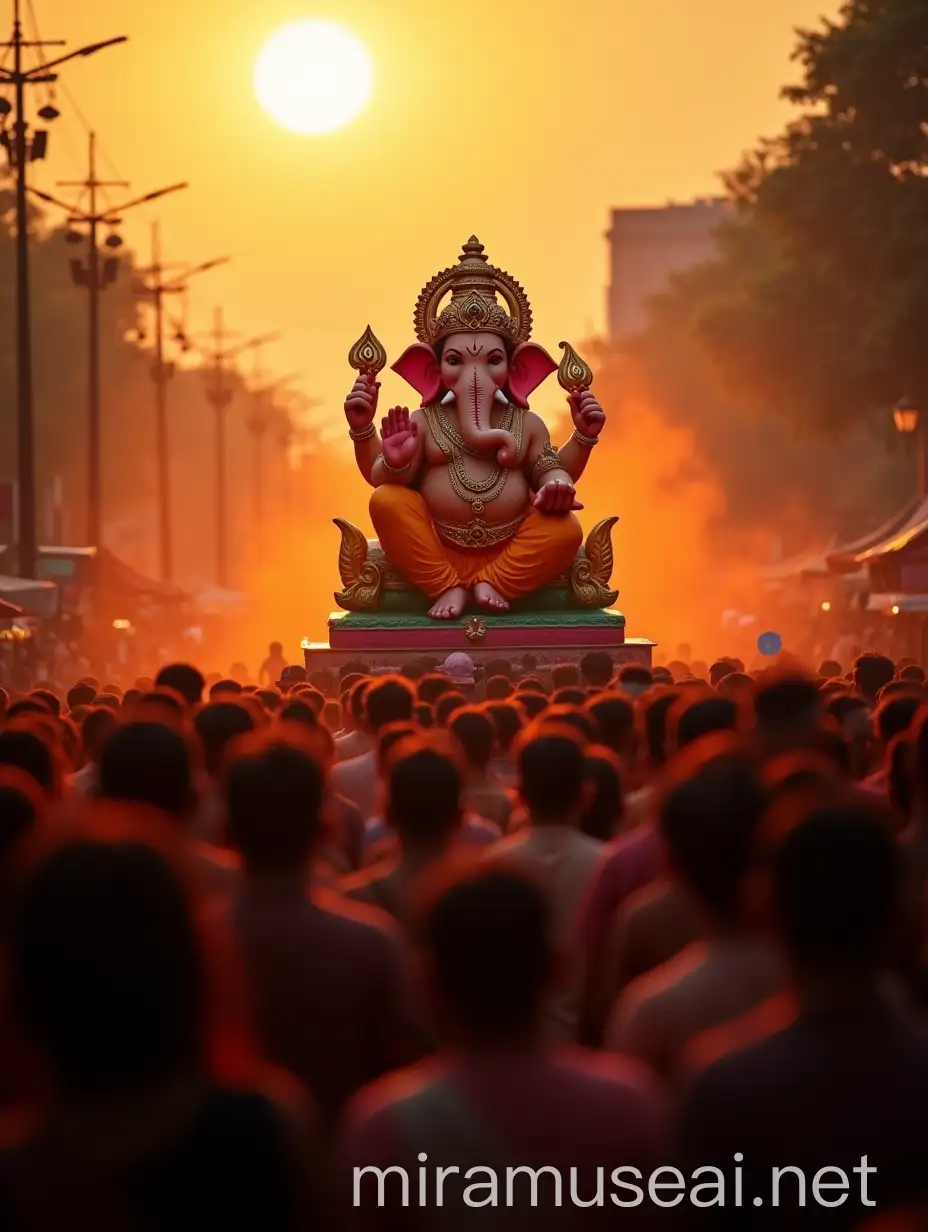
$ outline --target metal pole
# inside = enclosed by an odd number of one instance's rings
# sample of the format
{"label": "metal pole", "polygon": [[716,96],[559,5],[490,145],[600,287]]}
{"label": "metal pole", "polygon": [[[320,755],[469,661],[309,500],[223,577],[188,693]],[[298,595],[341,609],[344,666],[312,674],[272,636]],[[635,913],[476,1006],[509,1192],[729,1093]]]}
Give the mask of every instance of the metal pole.
{"label": "metal pole", "polygon": [[214,372],[214,403],[216,418],[216,573],[218,586],[224,588],[227,584],[226,469],[225,448],[225,413],[226,395],[224,373],[224,357],[222,347],[224,335],[223,314],[221,306],[214,310],[214,335],[215,349]]}
{"label": "metal pole", "polygon": [[152,227],[152,263],[156,356],[155,360],[157,488],[161,579],[170,583],[173,579],[172,522],[166,393],[167,373],[164,358],[163,286],[161,279],[161,267],[160,234],[158,224],[154,223]]}
{"label": "metal pole", "polygon": [[916,431],[917,477],[917,495],[920,500],[925,500],[928,495],[928,425],[925,424],[922,416],[920,416],[918,427]]}
{"label": "metal pole", "polygon": [[96,548],[102,545],[101,480],[100,354],[99,335],[99,302],[100,280],[97,229],[95,157],[95,133],[89,133],[89,238],[88,271],[89,310],[88,347],[88,543]]}
{"label": "metal pole", "polygon": [[24,81],[22,73],[22,37],[19,0],[15,0],[13,33],[16,119],[14,126],[16,249],[17,437],[19,542],[17,552],[19,575],[25,578],[35,578],[38,552],[36,517],[36,490],[31,341],[26,190],[26,162],[27,158],[26,123],[24,116]]}

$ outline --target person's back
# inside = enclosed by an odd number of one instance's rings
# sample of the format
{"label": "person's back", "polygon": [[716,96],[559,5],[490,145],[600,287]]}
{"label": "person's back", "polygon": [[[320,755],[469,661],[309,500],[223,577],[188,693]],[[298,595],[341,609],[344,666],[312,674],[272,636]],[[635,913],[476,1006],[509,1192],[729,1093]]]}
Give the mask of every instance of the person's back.
{"label": "person's back", "polygon": [[[771,829],[786,835],[773,855],[772,909],[787,954],[799,1013],[791,1025],[712,1064],[696,1080],[683,1105],[680,1138],[682,1160],[710,1167],[740,1151],[744,1156],[744,1192],[769,1195],[773,1167],[785,1168],[779,1205],[741,1211],[727,1223],[701,1215],[692,1226],[756,1229],[855,1228],[875,1213],[923,1199],[928,1191],[928,1124],[923,1113],[928,1102],[928,1029],[909,1012],[887,977],[885,959],[898,916],[903,871],[883,811],[871,800],[824,796],[787,804]],[[793,1169],[801,1169],[807,1191],[823,1168],[831,1209],[825,1211],[807,1195],[805,1210],[796,1205],[801,1182]]]}
{"label": "person's back", "polygon": [[364,1083],[410,1058],[412,1046],[402,951],[379,913],[356,910],[327,890],[306,891],[309,863],[323,837],[320,816],[326,789],[319,765],[298,745],[279,738],[257,739],[230,764],[223,783],[230,840],[242,855],[245,879],[232,907],[232,919],[253,1001],[259,1035],[269,1057],[298,1076],[316,1096],[327,1120],[334,1119],[347,1097]]}
{"label": "person's back", "polygon": [[586,800],[586,763],[580,738],[568,729],[555,727],[530,730],[519,751],[520,793],[532,824],[490,849],[490,855],[530,874],[542,888],[550,905],[558,942],[563,952],[565,964],[562,986],[551,994],[548,1004],[548,1022],[551,1032],[561,1038],[576,1039],[578,1024],[580,981],[580,953],[577,934],[577,914],[601,858],[602,844],[581,833],[577,828]]}
{"label": "person's back", "polygon": [[[411,721],[415,695],[409,683],[399,676],[388,676],[368,685],[363,694],[363,729],[375,742],[381,729],[392,723]],[[332,771],[332,785],[335,791],[356,805],[365,821],[375,814],[381,797],[381,777],[376,748],[372,747],[358,756],[339,762]]]}
{"label": "person's back", "polygon": [[490,762],[496,746],[496,733],[492,718],[480,707],[464,707],[454,713],[449,724],[450,731],[461,746],[466,762],[463,802],[466,810],[495,824],[503,834],[508,827],[512,806],[512,797],[490,768]]}
{"label": "person's back", "polygon": [[699,910],[702,940],[693,943],[669,962],[632,982],[617,1000],[605,1032],[606,1046],[645,1061],[663,1075],[673,1078],[686,1042],[717,1024],[736,1017],[773,994],[782,982],[782,971],[772,946],[745,921],[744,883],[764,805],[764,794],[751,754],[732,736],[718,735],[704,738],[684,751],[671,767],[668,785],[660,807],[660,829],[675,879]]}
{"label": "person's back", "polygon": [[0,1227],[11,1232],[54,1232],[67,1227],[86,1227],[111,1232],[188,1232],[207,1227],[258,1227],[287,1232],[324,1216],[318,1146],[313,1147],[309,1120],[297,1130],[297,1118],[253,1087],[220,1086],[208,1068],[209,991],[192,912],[174,868],[177,855],[133,816],[123,816],[110,804],[100,837],[90,824],[26,867],[16,898],[11,941],[12,984],[20,1022],[48,1066],[51,1081],[35,1119],[25,1118],[26,1129],[0,1151]]}
{"label": "person's back", "polygon": [[[554,964],[547,905],[538,888],[516,873],[491,863],[440,879],[427,898],[418,927],[431,977],[429,992],[442,1043],[437,1057],[369,1087],[350,1106],[340,1140],[339,1161],[344,1203],[368,1229],[476,1228],[481,1229],[584,1228],[617,1218],[603,1187],[604,1208],[593,1202],[606,1162],[618,1161],[647,1175],[662,1156],[664,1117],[661,1099],[647,1075],[621,1063],[603,1065],[583,1050],[543,1043],[543,1002]],[[404,1167],[414,1183],[425,1160],[429,1177],[428,1206],[435,1203],[435,1164],[447,1164],[439,1226],[427,1211],[402,1205],[402,1188],[396,1176],[385,1178],[383,1207],[378,1205],[376,1174],[359,1170]],[[500,1189],[496,1207],[464,1205],[463,1190],[484,1199],[490,1172],[496,1174]],[[562,1186],[563,1210],[554,1207],[555,1172]],[[540,1169],[536,1202],[526,1169]],[[573,1194],[585,1202],[586,1210],[571,1204]]]}

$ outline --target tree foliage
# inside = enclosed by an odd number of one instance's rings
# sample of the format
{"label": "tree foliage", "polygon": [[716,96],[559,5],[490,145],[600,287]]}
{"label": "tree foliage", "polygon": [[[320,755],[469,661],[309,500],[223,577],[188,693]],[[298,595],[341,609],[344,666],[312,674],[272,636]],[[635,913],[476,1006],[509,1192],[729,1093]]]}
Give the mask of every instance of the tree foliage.
{"label": "tree foliage", "polygon": [[794,58],[802,68],[802,82],[784,89],[784,96],[802,112],[782,133],[746,155],[725,182],[739,209],[739,217],[721,236],[720,268],[715,272],[716,293],[707,300],[697,322],[698,334],[740,399],[779,413],[811,430],[837,435],[887,409],[904,391],[928,399],[928,4],[923,0],[848,0],[837,21],[799,32]]}

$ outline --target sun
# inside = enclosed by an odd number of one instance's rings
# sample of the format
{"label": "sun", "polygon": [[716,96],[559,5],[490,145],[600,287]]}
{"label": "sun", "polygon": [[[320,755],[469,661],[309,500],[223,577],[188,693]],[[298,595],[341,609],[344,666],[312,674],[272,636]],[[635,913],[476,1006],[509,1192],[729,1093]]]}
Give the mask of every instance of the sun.
{"label": "sun", "polygon": [[307,20],[290,24],[277,31],[262,48],[254,68],[254,89],[260,104],[275,121],[293,133],[320,134],[343,128],[363,110],[372,93],[373,75],[371,59],[364,45],[346,28],[325,21]]}

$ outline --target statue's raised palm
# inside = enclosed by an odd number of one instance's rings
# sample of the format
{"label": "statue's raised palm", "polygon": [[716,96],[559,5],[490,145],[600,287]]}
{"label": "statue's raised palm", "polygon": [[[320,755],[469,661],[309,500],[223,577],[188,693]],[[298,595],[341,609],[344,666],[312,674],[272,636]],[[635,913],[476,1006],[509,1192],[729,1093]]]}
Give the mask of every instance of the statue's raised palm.
{"label": "statue's raised palm", "polygon": [[391,409],[382,421],[381,432],[383,456],[386,463],[392,470],[403,470],[414,460],[418,449],[418,425],[410,419],[410,413],[406,407],[396,407]]}

